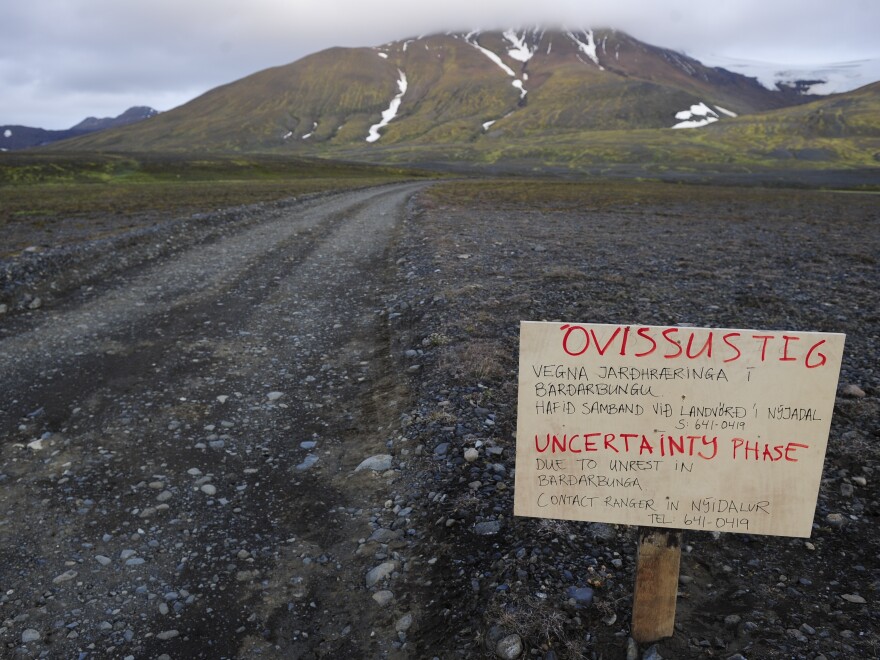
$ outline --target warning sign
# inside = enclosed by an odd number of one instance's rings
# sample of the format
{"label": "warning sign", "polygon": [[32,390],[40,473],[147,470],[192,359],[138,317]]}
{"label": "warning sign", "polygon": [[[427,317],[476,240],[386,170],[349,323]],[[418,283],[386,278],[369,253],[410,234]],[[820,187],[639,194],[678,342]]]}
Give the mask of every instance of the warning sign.
{"label": "warning sign", "polygon": [[515,515],[701,530],[807,537],[811,531],[845,340],[842,334],[677,327],[522,322],[521,327],[515,491]]}

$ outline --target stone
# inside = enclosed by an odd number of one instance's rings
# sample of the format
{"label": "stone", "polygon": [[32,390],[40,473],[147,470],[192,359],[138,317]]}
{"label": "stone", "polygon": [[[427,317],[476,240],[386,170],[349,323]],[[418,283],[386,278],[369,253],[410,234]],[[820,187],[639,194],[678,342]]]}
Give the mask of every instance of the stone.
{"label": "stone", "polygon": [[319,461],[319,457],[314,454],[308,454],[301,463],[297,464],[295,469],[301,471],[307,470],[315,465]]}
{"label": "stone", "polygon": [[269,392],[266,396],[269,401],[276,401],[285,395],[281,392],[275,391],[272,392]]}
{"label": "stone", "polygon": [[382,472],[389,470],[392,465],[392,456],[387,454],[378,454],[370,457],[361,462],[354,470],[356,472],[367,470]]}
{"label": "stone", "polygon": [[215,486],[211,484],[203,484],[200,489],[200,490],[207,495],[212,496],[216,494],[217,490]]}
{"label": "stone", "polygon": [[395,598],[392,592],[388,590],[382,590],[378,591],[372,595],[373,600],[381,607],[388,605]]}
{"label": "stone", "polygon": [[164,641],[175,638],[179,636],[179,631],[175,629],[163,631],[156,635],[157,639]]}
{"label": "stone", "polygon": [[626,654],[626,660],[639,660],[639,651],[638,646],[634,639],[630,637],[627,641]]}
{"label": "stone", "polygon": [[523,643],[521,637],[517,634],[512,634],[504,637],[498,641],[495,651],[497,656],[503,660],[515,660],[520,657],[523,651]]}
{"label": "stone", "polygon": [[38,641],[42,638],[40,632],[32,628],[28,628],[23,631],[21,637],[21,643],[26,644],[33,642]]}
{"label": "stone", "polygon": [[374,586],[379,582],[388,578],[397,568],[397,562],[393,561],[389,561],[379,565],[367,572],[365,580],[367,589]]}
{"label": "stone", "polygon": [[642,660],[662,660],[662,656],[659,651],[656,645],[649,648],[642,656]]}
{"label": "stone", "polygon": [[446,443],[441,443],[436,446],[434,450],[434,456],[445,456],[448,452],[451,443],[445,442]]}
{"label": "stone", "polygon": [[385,544],[398,539],[402,537],[404,533],[402,529],[394,530],[383,528],[381,528],[374,531],[369,538],[370,541],[374,541]]}
{"label": "stone", "polygon": [[475,524],[475,532],[480,535],[493,535],[498,533],[501,528],[501,522],[496,520],[497,521],[486,521]]}
{"label": "stone", "polygon": [[96,561],[103,566],[106,566],[110,564],[112,560],[108,557],[102,555],[98,555],[94,557]]}
{"label": "stone", "polygon": [[846,518],[842,514],[838,513],[828,513],[825,519],[827,523],[833,527],[843,527],[846,523]]}
{"label": "stone", "polygon": [[604,523],[589,523],[589,529],[594,538],[598,540],[609,541],[616,539],[617,533],[611,525]]}
{"label": "stone", "polygon": [[0,315],[6,314],[8,311],[8,306],[5,304],[0,304]]}
{"label": "stone", "polygon": [[845,594],[840,597],[851,603],[858,604],[866,604],[867,600],[859,595],[853,594]]}
{"label": "stone", "polygon": [[574,600],[578,605],[589,606],[593,599],[594,593],[593,589],[586,587],[578,587],[572,586],[567,589],[567,597]]}
{"label": "stone", "polygon": [[479,451],[474,448],[469,448],[465,450],[464,455],[465,460],[469,463],[473,463],[475,461],[479,458]]}
{"label": "stone", "polygon": [[407,632],[411,627],[413,623],[413,617],[412,613],[407,613],[398,620],[395,625],[395,630],[398,632]]}
{"label": "stone", "polygon": [[59,584],[67,582],[77,577],[78,572],[73,570],[69,570],[57,576],[53,580],[53,584]]}
{"label": "stone", "polygon": [[849,384],[845,384],[841,389],[841,394],[846,397],[853,398],[866,398],[866,393],[857,385],[851,383]]}

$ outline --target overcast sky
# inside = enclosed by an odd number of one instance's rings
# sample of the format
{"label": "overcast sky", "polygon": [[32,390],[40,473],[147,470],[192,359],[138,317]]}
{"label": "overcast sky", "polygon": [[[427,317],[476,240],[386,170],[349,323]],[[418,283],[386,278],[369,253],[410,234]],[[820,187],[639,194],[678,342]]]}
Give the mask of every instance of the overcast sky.
{"label": "overcast sky", "polygon": [[286,64],[330,46],[371,46],[406,37],[450,30],[491,29],[533,24],[618,28],[652,44],[680,50],[696,57],[722,56],[798,65],[880,58],[880,0],[507,0],[442,0],[426,3],[416,0],[194,0],[8,0],[0,17],[0,124],[18,124],[57,129],[68,128],[88,116],[116,116],[132,105],[148,105],[164,112],[214,87],[271,66]]}

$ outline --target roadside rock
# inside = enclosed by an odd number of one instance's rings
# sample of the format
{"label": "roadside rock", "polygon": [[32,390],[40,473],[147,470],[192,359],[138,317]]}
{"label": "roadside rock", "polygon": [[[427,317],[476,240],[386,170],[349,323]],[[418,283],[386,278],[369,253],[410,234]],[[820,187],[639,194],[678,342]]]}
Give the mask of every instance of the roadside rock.
{"label": "roadside rock", "polygon": [[377,566],[367,572],[365,580],[367,588],[370,588],[391,576],[397,569],[397,561],[388,561]]}
{"label": "roadside rock", "polygon": [[850,383],[842,386],[841,391],[842,395],[846,397],[855,398],[861,399],[866,397],[865,391],[857,385]]}
{"label": "roadside rock", "polygon": [[496,646],[496,655],[503,660],[515,660],[521,656],[523,651],[523,647],[522,638],[517,634],[511,634],[499,640]]}
{"label": "roadside rock", "polygon": [[354,472],[358,472],[366,470],[381,472],[389,470],[392,466],[393,459],[391,455],[385,454],[381,454],[379,455],[375,455],[364,460],[355,468]]}
{"label": "roadside rock", "polygon": [[483,536],[494,535],[500,531],[501,527],[501,521],[486,521],[475,524],[475,529],[476,533]]}

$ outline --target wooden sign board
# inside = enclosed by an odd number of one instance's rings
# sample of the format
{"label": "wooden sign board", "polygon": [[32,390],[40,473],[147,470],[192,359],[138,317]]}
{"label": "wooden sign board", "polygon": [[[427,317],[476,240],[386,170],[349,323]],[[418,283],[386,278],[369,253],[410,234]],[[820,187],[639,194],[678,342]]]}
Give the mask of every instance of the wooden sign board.
{"label": "wooden sign board", "polygon": [[675,327],[523,322],[521,326],[514,514],[518,515],[707,531],[810,537],[845,340],[842,334]]}

